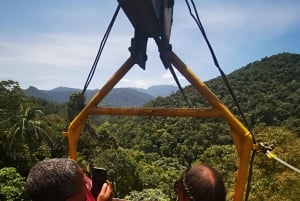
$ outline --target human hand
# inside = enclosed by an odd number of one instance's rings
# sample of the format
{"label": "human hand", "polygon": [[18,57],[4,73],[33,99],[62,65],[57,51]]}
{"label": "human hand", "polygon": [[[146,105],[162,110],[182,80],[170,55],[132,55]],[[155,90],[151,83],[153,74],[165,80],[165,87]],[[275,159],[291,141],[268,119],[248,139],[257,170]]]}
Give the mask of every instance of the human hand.
{"label": "human hand", "polygon": [[104,183],[102,187],[100,192],[97,197],[97,201],[111,201],[113,196],[113,190],[111,182],[107,180],[106,183]]}

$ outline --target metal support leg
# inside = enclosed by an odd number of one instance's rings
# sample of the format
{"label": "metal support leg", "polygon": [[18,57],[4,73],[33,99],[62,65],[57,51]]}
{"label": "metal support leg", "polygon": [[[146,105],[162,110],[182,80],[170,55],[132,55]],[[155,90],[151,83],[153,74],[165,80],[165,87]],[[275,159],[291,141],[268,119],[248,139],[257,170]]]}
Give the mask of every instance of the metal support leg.
{"label": "metal support leg", "polygon": [[77,160],[77,145],[79,137],[84,125],[84,122],[87,117],[90,113],[91,108],[96,108],[97,106],[100,102],[113,88],[122,78],[132,67],[135,63],[133,58],[129,57],[127,60],[111,78],[102,88],[102,89],[98,91],[85,107],[82,110],[74,119],[70,124],[67,132],[63,132],[63,135],[68,137],[68,141],[70,158],[74,160]]}
{"label": "metal support leg", "polygon": [[248,130],[243,125],[229,110],[209,89],[201,80],[196,77],[193,73],[177,56],[174,52],[171,51],[165,55],[170,62],[197,90],[211,105],[213,108],[218,110],[229,125],[230,127],[233,140],[236,146],[240,161],[239,162],[239,167],[237,175],[237,179],[235,195],[234,201],[239,201],[243,200],[243,196],[248,175],[250,159],[251,152],[253,148],[252,136]]}

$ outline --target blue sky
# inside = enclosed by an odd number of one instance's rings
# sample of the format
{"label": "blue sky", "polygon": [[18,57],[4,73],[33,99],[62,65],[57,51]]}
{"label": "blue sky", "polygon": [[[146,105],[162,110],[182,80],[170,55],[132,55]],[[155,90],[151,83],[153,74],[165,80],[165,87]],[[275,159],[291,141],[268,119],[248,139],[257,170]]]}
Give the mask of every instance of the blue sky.
{"label": "blue sky", "polygon": [[[98,50],[99,45],[117,5],[117,0],[59,0],[43,1],[33,0],[19,1],[13,0],[7,1],[1,0],[0,13],[0,80],[10,80],[18,81],[22,89],[34,86],[40,89],[52,89],[60,86],[76,88],[83,88],[85,82]],[[300,54],[300,0],[253,0],[249,1],[231,0],[195,0],[200,18],[215,52],[223,71],[227,74],[263,57],[285,52]],[[220,75],[214,64],[207,47],[200,32],[189,14],[184,0],[175,0],[171,43],[174,51],[191,69],[201,80],[206,81]],[[90,84],[89,89],[101,88],[113,74],[129,56],[128,49],[134,30],[126,16],[121,10],[115,23],[101,57],[94,77]],[[176,85],[167,70],[162,66],[156,44],[150,38],[147,51],[148,58],[145,71],[136,65],[118,84],[117,87],[137,87],[146,88],[153,85],[168,84]],[[177,74],[183,87],[188,84],[178,72]]]}

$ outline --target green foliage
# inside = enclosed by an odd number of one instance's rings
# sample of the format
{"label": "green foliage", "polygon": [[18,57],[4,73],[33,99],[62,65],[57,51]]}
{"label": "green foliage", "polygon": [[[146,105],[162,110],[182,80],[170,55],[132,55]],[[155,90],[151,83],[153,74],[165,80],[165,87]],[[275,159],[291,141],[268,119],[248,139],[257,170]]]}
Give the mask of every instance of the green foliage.
{"label": "green foliage", "polygon": [[[45,117],[43,112],[38,108],[45,108],[42,106],[36,104],[41,102],[36,102],[29,98],[25,97],[17,82],[9,81],[0,82],[0,91],[1,89],[0,100],[1,109],[0,118],[0,147],[1,153],[0,167],[5,167],[12,166],[16,168],[21,175],[26,176],[30,167],[36,162],[45,158],[54,156],[52,153],[55,153],[57,148],[61,142],[53,141],[54,137],[56,138],[57,131],[56,124],[48,121],[47,117]],[[66,154],[66,151],[62,154],[56,154],[55,156],[61,156]],[[58,134],[61,141],[61,129]],[[63,147],[66,147],[65,141],[64,143]],[[54,118],[50,119],[54,121]]]}
{"label": "green foliage", "polygon": [[125,197],[125,200],[132,201],[142,201],[140,200],[147,201],[170,201],[170,198],[161,191],[162,190],[156,189],[144,189],[144,190],[140,192],[136,191],[132,191],[129,195]]}
{"label": "green foliage", "polygon": [[[263,154],[260,154],[256,156],[254,164],[254,169],[252,187],[252,191],[250,195],[250,200],[269,200],[271,199],[275,201],[287,200],[294,201],[299,200],[300,195],[299,188],[300,185],[299,174],[293,171],[287,167],[275,160],[269,159]],[[275,149],[271,151],[275,154],[281,159],[287,162],[295,167],[299,168],[300,160],[300,155],[299,151],[300,143],[300,139],[293,133],[283,128],[279,127],[268,127],[260,132],[257,136],[258,140],[263,142],[267,140],[271,143],[275,145]]]}
{"label": "green foliage", "polygon": [[[156,189],[161,189],[163,193],[167,195],[171,198],[175,199],[174,194],[173,186],[174,182],[178,179],[180,172],[186,168],[179,163],[179,161],[175,158],[157,157],[146,154],[144,159],[142,159],[138,160],[138,164],[136,168],[140,182],[143,186],[143,189],[149,189],[147,188]],[[148,160],[145,160],[146,156]],[[148,159],[153,158],[150,160]]]}
{"label": "green foliage", "polygon": [[67,104],[68,105],[67,108],[68,119],[70,123],[74,118],[75,118],[84,107],[85,105],[85,96],[83,94],[79,93],[74,93],[70,95],[69,100]]}
{"label": "green foliage", "polygon": [[41,121],[43,115],[42,111],[38,110],[32,110],[31,108],[27,108],[24,112],[24,114],[21,114],[18,121],[11,127],[10,132],[11,137],[10,142],[10,151],[14,153],[17,148],[18,144],[23,144],[24,142],[30,146],[31,150],[41,144],[43,140],[49,144],[51,145],[52,141],[48,134],[49,133],[51,132],[51,129],[46,126],[43,121]]}
{"label": "green foliage", "polygon": [[[264,58],[259,61],[252,62],[246,66],[235,71],[228,75],[228,79],[246,115],[251,126],[262,123],[268,126],[279,125],[285,125],[284,121],[291,117],[295,118],[299,118],[300,112],[299,108],[300,92],[300,55],[285,53],[274,55],[274,56]],[[206,82],[216,94],[220,94],[220,97],[231,110],[235,111],[233,102],[226,91],[224,85],[220,84],[221,80],[217,78]]]}
{"label": "green foliage", "polygon": [[97,150],[96,153],[97,157],[96,157],[94,162],[96,166],[106,168],[108,171],[108,175],[111,181],[113,181],[115,186],[115,194],[120,197],[127,195],[132,191],[141,191],[144,189],[160,189],[165,194],[171,197],[174,197],[173,186],[174,181],[178,178],[179,172],[181,172],[184,168],[177,159],[173,158],[169,158],[161,157],[156,154],[146,154],[139,151],[129,150],[118,148],[120,149]]}
{"label": "green foliage", "polygon": [[198,159],[200,163],[204,163],[210,165],[220,172],[223,176],[226,184],[227,189],[232,190],[233,190],[235,182],[235,177],[234,173],[237,171],[238,167],[237,168],[238,160],[238,156],[236,152],[235,147],[231,145],[222,145],[224,146],[216,145],[212,145],[212,146],[206,149],[203,153],[203,154],[199,155]]}
{"label": "green foliage", "polygon": [[[9,128],[8,133],[8,145],[7,150],[10,154],[13,161],[18,162],[19,160],[23,161],[27,161],[29,167],[38,161],[50,156],[50,149],[54,143],[49,135],[51,130],[45,123],[42,119],[42,112],[38,110],[36,111],[32,110],[31,108],[27,108],[24,113],[19,116],[17,121]],[[20,171],[25,174],[28,168],[20,167]]]}
{"label": "green foliage", "polygon": [[1,124],[8,120],[13,120],[14,116],[17,115],[17,114],[21,107],[22,102],[25,96],[23,92],[18,83],[11,80],[6,80],[8,81],[1,81],[0,84],[0,122]]}
{"label": "green foliage", "polygon": [[27,97],[26,100],[27,100],[26,103],[28,106],[29,107],[35,110],[42,110],[45,115],[58,114],[63,117],[67,114],[66,111],[66,105],[64,104],[59,104],[54,102],[50,102],[44,99],[32,97]]}
{"label": "green foliage", "polygon": [[126,148],[132,148],[143,151],[147,153],[155,152],[165,157],[174,157],[182,159],[183,164],[190,164],[207,148],[213,144],[232,144],[228,127],[224,122],[217,122],[215,123],[195,118],[168,118],[141,117],[137,118],[130,118],[125,122],[115,124],[116,126],[109,127],[109,132],[116,138],[119,145]]}
{"label": "green foliage", "polygon": [[25,198],[25,187],[24,189],[25,182],[24,178],[20,176],[20,175],[16,170],[15,168],[11,167],[6,167],[1,169],[0,170],[0,200],[7,201],[24,200]]}
{"label": "green foliage", "polygon": [[135,181],[138,181],[137,176],[135,170],[135,162],[131,156],[130,150],[125,150],[120,148],[118,149],[109,149],[102,151],[97,152],[97,157],[95,160],[95,166],[107,168],[108,172],[109,179],[114,182],[115,195],[119,197],[123,197],[127,194],[134,188],[138,188],[138,183]]}

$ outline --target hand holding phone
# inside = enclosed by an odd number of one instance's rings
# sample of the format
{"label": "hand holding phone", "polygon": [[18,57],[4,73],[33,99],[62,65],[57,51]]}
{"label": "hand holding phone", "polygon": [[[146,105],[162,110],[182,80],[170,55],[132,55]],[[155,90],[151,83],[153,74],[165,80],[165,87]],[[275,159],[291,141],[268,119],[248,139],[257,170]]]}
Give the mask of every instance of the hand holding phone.
{"label": "hand holding phone", "polygon": [[106,182],[107,178],[107,173],[106,169],[97,167],[93,167],[91,173],[92,171],[92,187],[91,191],[94,198],[97,200],[97,197],[104,183]]}

